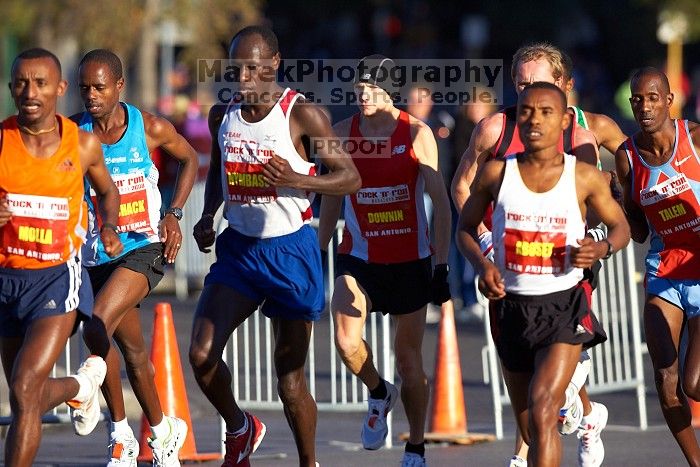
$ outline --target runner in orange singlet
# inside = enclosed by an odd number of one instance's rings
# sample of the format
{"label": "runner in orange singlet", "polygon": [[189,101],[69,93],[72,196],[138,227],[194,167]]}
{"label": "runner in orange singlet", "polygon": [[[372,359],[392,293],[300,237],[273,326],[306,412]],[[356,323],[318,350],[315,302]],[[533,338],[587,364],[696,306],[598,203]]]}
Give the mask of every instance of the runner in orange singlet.
{"label": "runner in orange singlet", "polygon": [[[17,56],[12,65],[10,88],[18,113],[2,122],[0,134],[0,282],[0,354],[10,389],[10,402],[13,418],[7,437],[4,465],[30,466],[41,441],[41,414],[67,400],[77,433],[84,436],[93,430],[99,419],[99,388],[105,376],[106,366],[101,357],[91,356],[81,366],[76,375],[63,378],[49,378],[50,373],[80,319],[89,318],[92,312],[92,298],[89,279],[81,261],[80,251],[85,238],[87,215],[83,195],[83,176],[87,175],[99,196],[102,218],[108,223],[116,223],[119,200],[118,193],[105,167],[99,142],[95,137],[78,129],[69,119],[56,114],[56,99],[65,92],[67,84],[61,77],[60,63],[52,53],[42,49],[30,49]],[[103,228],[101,234],[107,254],[114,256],[120,253],[122,246],[115,232],[109,228]]]}

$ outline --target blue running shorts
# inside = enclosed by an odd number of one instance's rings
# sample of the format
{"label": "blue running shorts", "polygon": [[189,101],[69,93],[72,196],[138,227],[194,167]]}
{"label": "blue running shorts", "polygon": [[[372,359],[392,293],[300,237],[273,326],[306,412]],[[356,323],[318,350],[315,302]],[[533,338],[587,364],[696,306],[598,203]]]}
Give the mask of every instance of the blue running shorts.
{"label": "blue running shorts", "polygon": [[309,225],[305,225],[296,232],[278,237],[261,239],[246,236],[229,227],[218,236],[216,243],[216,260],[205,279],[204,285],[218,284],[225,285],[262,304],[262,312],[266,317],[296,320],[317,321],[326,305],[323,287],[323,275],[317,237],[315,232]]}
{"label": "blue running shorts", "polygon": [[79,259],[75,257],[62,264],[43,269],[24,269],[0,268],[0,337],[22,337],[31,322],[39,318],[63,314],[77,309],[79,313],[78,320],[88,319],[92,316],[93,296],[89,275]]}
{"label": "blue running shorts", "polygon": [[687,280],[661,278],[647,273],[645,280],[645,286],[647,294],[657,296],[683,310],[688,318],[692,318],[700,315],[700,280],[695,279]]}

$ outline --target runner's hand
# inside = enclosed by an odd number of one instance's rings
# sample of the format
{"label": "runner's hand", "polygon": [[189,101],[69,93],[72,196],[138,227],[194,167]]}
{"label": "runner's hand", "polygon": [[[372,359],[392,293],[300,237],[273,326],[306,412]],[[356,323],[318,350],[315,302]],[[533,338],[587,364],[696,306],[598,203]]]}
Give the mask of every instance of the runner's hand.
{"label": "runner's hand", "polygon": [[201,252],[208,253],[211,251],[210,246],[215,242],[216,233],[213,227],[214,220],[214,216],[209,214],[204,214],[193,228],[193,235],[198,247]]}
{"label": "runner's hand", "polygon": [[301,176],[291,168],[291,166],[287,160],[273,153],[272,157],[267,163],[263,165],[263,171],[262,173],[266,182],[274,186],[281,187],[294,187]]}
{"label": "runner's hand", "polygon": [[503,298],[506,294],[505,289],[504,282],[498,269],[494,264],[487,260],[484,265],[484,269],[482,273],[479,277],[479,289],[486,298],[490,300],[498,300]]}
{"label": "runner's hand", "polygon": [[105,252],[111,259],[117,256],[122,253],[123,249],[123,245],[117,233],[113,227],[103,226],[100,231],[100,238],[104,246]]}
{"label": "runner's hand", "polygon": [[439,264],[434,267],[431,284],[432,296],[432,303],[436,305],[440,305],[450,300],[451,296],[448,280],[448,266],[445,264]]}
{"label": "runner's hand", "polygon": [[8,223],[12,217],[12,213],[9,208],[9,204],[5,198],[0,199],[0,227],[2,227]]}
{"label": "runner's hand", "polygon": [[604,240],[597,242],[590,237],[586,236],[582,239],[577,241],[580,247],[571,247],[569,253],[571,265],[578,268],[589,268],[598,260],[604,257],[607,253],[608,245],[606,241]]}
{"label": "runner's hand", "polygon": [[173,264],[176,257],[181,248],[182,240],[182,235],[178,219],[173,215],[167,215],[159,222],[159,232],[160,240],[163,244],[163,256],[167,263]]}

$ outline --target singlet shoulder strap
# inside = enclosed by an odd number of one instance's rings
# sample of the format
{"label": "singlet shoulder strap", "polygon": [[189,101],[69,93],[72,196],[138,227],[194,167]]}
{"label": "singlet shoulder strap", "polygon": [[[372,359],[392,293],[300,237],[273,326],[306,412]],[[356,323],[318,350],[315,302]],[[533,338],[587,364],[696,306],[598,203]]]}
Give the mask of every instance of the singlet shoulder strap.
{"label": "singlet shoulder strap", "polygon": [[511,144],[516,128],[516,106],[511,106],[503,110],[504,118],[504,122],[501,136],[494,151],[494,158],[503,157]]}
{"label": "singlet shoulder strap", "polygon": [[574,145],[576,128],[578,125],[577,121],[572,121],[568,128],[565,129],[563,133],[563,150],[565,153],[572,154]]}
{"label": "singlet shoulder strap", "polygon": [[360,136],[359,123],[359,114],[354,114],[351,121],[351,126],[349,134],[350,137],[358,137]]}

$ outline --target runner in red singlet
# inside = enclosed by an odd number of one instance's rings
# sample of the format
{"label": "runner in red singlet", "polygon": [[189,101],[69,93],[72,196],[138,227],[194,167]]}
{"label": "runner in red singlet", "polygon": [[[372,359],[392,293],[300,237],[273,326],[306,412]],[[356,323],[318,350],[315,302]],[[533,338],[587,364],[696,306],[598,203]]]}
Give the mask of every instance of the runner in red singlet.
{"label": "runner in red singlet", "polygon": [[[398,390],[394,385],[382,379],[373,364],[371,350],[362,335],[367,313],[377,311],[391,314],[396,324],[395,346],[397,370],[401,378],[401,396],[410,426],[410,432],[402,462],[404,466],[425,466],[424,431],[428,397],[427,380],[423,369],[421,349],[427,304],[431,301],[438,305],[450,299],[447,277],[447,259],[450,240],[451,213],[446,189],[438,168],[437,146],[432,131],[423,122],[396,108],[391,99],[390,71],[394,61],[379,55],[364,58],[358,65],[356,91],[361,112],[335,126],[338,135],[356,149],[351,154],[362,179],[362,187],[356,194],[345,196],[345,228],[338,252],[335,287],[331,305],[335,320],[336,346],[345,364],[369,388],[368,412],[362,430],[362,442],[366,449],[379,449],[387,437],[386,416],[398,399]],[[319,239],[322,250],[327,248],[339,216],[342,198],[323,196]],[[423,194],[430,195],[434,208],[435,252],[431,250]]]}
{"label": "runner in red singlet", "polygon": [[[623,188],[625,210],[632,229],[632,239],[642,244],[650,237],[649,251],[646,258],[644,324],[647,343],[654,370],[654,378],[661,408],[669,428],[680,447],[689,465],[700,465],[700,450],[692,424],[688,398],[700,400],[700,222],[700,127],[698,123],[669,118],[673,98],[666,75],[654,68],[643,68],[633,75],[630,82],[632,111],[640,129],[619,148],[616,155],[616,164]],[[688,344],[682,374],[679,369],[681,333],[687,327]]]}

